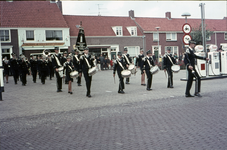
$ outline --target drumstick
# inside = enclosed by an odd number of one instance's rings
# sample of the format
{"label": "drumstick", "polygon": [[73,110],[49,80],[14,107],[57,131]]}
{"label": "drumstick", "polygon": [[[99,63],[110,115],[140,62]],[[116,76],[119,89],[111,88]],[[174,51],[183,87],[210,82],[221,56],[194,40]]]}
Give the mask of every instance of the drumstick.
{"label": "drumstick", "polygon": [[165,72],[164,70],[165,74],[166,79],[167,77],[166,70]]}

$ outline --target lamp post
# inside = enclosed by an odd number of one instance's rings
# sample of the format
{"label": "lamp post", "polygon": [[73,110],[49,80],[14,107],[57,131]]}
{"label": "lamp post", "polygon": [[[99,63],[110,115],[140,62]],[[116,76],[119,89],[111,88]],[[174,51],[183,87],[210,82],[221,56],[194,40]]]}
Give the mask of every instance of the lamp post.
{"label": "lamp post", "polygon": [[154,27],[157,29],[158,41],[158,59],[157,57],[159,63],[159,31],[160,27]]}
{"label": "lamp post", "polygon": [[180,16],[185,17],[185,23],[187,23],[187,17],[190,17],[192,15],[190,13],[186,12],[184,13]]}

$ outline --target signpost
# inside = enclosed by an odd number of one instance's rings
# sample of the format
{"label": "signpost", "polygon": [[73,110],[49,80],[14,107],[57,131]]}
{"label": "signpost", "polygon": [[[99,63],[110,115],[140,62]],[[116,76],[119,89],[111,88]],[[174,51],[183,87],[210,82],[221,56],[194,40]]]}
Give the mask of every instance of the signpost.
{"label": "signpost", "polygon": [[0,101],[2,101],[2,92],[4,92],[4,84],[3,77],[4,79],[3,74],[3,68],[2,59],[2,55],[1,42],[0,45]]}
{"label": "signpost", "polygon": [[185,45],[189,45],[189,41],[192,39],[190,35],[190,34],[192,30],[191,26],[189,25],[191,24],[186,23],[182,26],[182,30],[185,34],[183,37],[183,41]]}

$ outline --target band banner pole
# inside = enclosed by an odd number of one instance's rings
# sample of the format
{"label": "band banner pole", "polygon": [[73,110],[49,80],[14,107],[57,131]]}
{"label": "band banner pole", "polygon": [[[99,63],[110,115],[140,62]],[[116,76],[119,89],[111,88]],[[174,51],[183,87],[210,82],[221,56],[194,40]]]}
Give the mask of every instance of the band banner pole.
{"label": "band banner pole", "polygon": [[0,43],[0,101],[2,101],[2,92],[4,92],[4,84],[3,77],[4,79],[3,74],[3,67],[2,60],[3,62],[2,55],[1,42]]}

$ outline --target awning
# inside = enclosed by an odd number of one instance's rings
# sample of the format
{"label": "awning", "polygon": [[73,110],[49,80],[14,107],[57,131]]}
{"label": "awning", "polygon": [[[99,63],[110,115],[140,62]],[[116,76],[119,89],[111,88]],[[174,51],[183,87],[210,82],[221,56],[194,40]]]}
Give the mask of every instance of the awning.
{"label": "awning", "polygon": [[58,49],[68,49],[68,46],[65,45],[65,43],[24,43],[21,47],[25,50],[35,50],[50,49],[54,49],[55,46],[56,48],[56,46],[60,48]]}
{"label": "awning", "polygon": [[38,46],[61,46],[65,44],[66,43],[24,43],[22,46],[22,47],[27,46],[31,47]]}
{"label": "awning", "polygon": [[88,48],[110,48],[110,46],[88,46]]}

